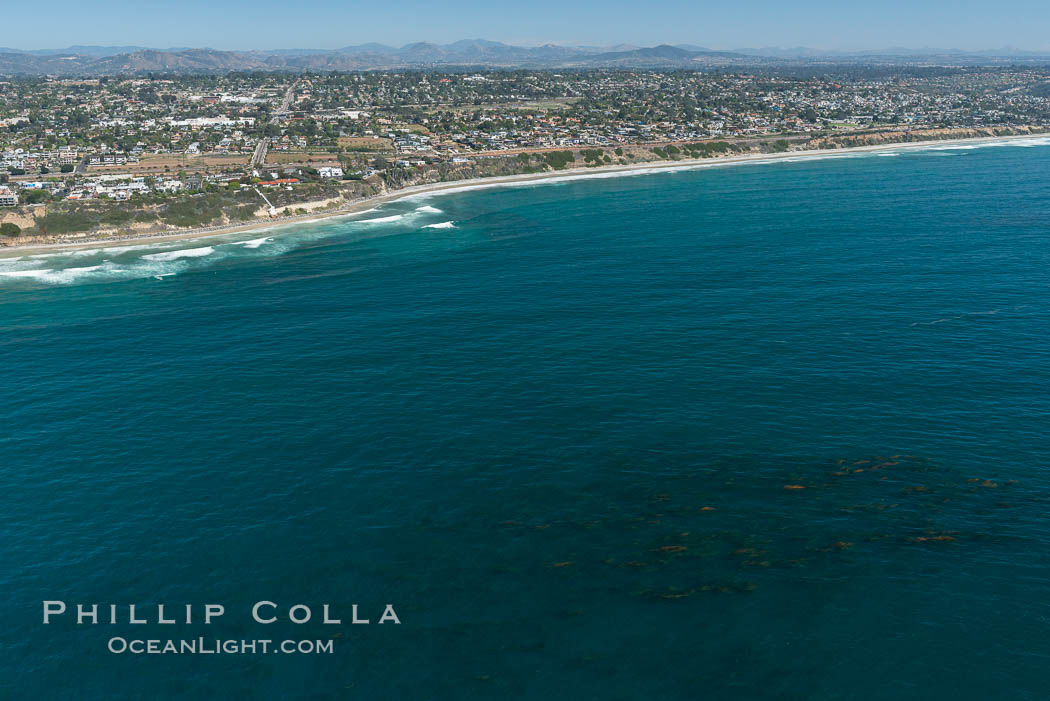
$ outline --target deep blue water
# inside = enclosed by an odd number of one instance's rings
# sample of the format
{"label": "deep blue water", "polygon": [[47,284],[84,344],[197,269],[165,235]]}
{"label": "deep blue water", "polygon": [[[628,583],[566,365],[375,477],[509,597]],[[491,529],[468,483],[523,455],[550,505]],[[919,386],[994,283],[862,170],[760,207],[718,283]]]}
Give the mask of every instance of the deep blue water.
{"label": "deep blue water", "polygon": [[[0,261],[0,598],[3,608],[0,698],[94,699],[1044,699],[1050,696],[1050,267],[1050,147],[1033,145],[906,152],[489,189],[397,203],[351,218],[223,240]],[[227,606],[227,614],[210,626],[41,624],[41,601]],[[333,655],[117,655],[105,651],[108,639],[197,637],[335,640]],[[262,599],[289,605],[330,603],[346,624],[356,602],[372,626],[253,625],[247,607]],[[402,625],[375,625],[385,603],[393,603]]]}

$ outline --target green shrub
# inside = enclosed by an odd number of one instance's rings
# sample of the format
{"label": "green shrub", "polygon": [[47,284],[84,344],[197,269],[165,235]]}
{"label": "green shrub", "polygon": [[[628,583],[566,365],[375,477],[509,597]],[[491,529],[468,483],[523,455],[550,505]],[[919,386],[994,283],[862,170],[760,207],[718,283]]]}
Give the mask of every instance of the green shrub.
{"label": "green shrub", "polygon": [[90,230],[97,224],[96,220],[85,213],[67,212],[56,212],[37,219],[36,228],[46,234],[62,234]]}
{"label": "green shrub", "polygon": [[543,154],[543,159],[547,165],[555,169],[564,169],[570,163],[574,162],[575,159],[572,151],[554,151]]}
{"label": "green shrub", "polygon": [[100,222],[104,224],[115,226],[123,225],[129,223],[133,218],[133,214],[129,211],[125,209],[115,209],[104,210],[100,218]]}
{"label": "green shrub", "polygon": [[587,162],[598,162],[602,159],[603,153],[600,149],[585,149],[581,150],[581,154]]}
{"label": "green shrub", "polygon": [[219,218],[222,213],[222,199],[219,195],[209,194],[202,196],[175,200],[166,205],[160,212],[161,219],[167,224],[179,227],[198,227],[206,225]]}
{"label": "green shrub", "polygon": [[50,199],[50,194],[48,191],[41,189],[34,189],[24,193],[21,197],[23,203],[28,204],[35,204],[45,202]]}

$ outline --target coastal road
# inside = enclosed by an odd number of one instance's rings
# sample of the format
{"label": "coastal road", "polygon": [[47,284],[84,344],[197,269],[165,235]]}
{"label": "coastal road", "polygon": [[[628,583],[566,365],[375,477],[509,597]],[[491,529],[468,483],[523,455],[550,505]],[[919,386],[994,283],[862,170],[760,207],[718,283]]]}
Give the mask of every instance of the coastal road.
{"label": "coastal road", "polygon": [[268,148],[269,141],[269,137],[263,135],[257,145],[252,157],[250,165],[250,169],[254,170],[260,167],[264,163]]}
{"label": "coastal road", "polygon": [[294,95],[294,90],[298,82],[294,82],[288,89],[286,92],[281,105],[275,116],[286,114],[289,110],[290,105]]}
{"label": "coastal road", "polygon": [[[265,161],[270,141],[270,137],[264,135],[260,139],[253,154],[250,164],[250,169],[256,169],[261,168]],[[293,82],[286,92],[279,108],[272,116],[267,125],[275,124],[278,119],[288,113],[291,103],[294,97],[294,92],[297,82]]]}

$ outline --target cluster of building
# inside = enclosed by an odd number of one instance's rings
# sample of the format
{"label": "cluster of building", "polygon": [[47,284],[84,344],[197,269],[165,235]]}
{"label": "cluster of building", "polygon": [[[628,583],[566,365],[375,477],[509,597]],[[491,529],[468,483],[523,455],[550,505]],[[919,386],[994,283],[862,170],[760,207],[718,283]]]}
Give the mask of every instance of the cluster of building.
{"label": "cluster of building", "polygon": [[[495,71],[483,73],[389,72],[335,73],[322,75],[246,74],[81,80],[32,79],[0,82],[0,169],[16,202],[19,190],[43,181],[51,197],[127,199],[149,193],[193,192],[208,184],[295,179],[299,182],[368,177],[387,168],[466,162],[471,157],[528,150],[658,145],[699,140],[836,134],[886,128],[970,126],[1050,125],[1050,69],[1008,67],[917,69],[899,67],[812,75],[793,75],[773,70],[738,73],[683,71]],[[287,171],[272,177],[260,172],[260,159]]]}
{"label": "cluster of building", "polygon": [[55,149],[27,150],[23,148],[11,148],[0,153],[0,169],[9,170],[38,171],[42,169],[58,171],[64,166],[75,166],[80,160],[80,152],[76,146],[66,145]]}
{"label": "cluster of building", "polygon": [[[933,70],[900,68],[870,71],[870,78],[847,74],[807,77],[768,73],[731,74],[688,71],[582,71],[578,72],[522,71],[473,74],[384,73],[318,76],[310,79],[308,103],[319,121],[359,107],[366,116],[353,120],[336,120],[335,127],[350,135],[385,134],[399,152],[441,152],[441,146],[474,151],[645,143],[773,134],[803,134],[884,126],[1006,126],[1050,121],[1050,103],[1045,93],[1050,74],[1046,69],[952,68]],[[413,133],[391,133],[388,124],[411,124]]]}

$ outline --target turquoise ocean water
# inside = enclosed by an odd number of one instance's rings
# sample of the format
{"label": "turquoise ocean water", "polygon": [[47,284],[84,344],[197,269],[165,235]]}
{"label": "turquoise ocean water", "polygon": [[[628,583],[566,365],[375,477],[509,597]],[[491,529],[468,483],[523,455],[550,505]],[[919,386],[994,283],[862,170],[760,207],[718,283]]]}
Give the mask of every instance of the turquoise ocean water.
{"label": "turquoise ocean water", "polygon": [[[112,248],[0,260],[0,595],[3,617],[0,697],[15,699],[1047,699],[1050,685],[1050,141],[1033,140],[556,182],[404,200],[352,217],[205,241]],[[41,601],[225,606],[228,613],[211,626],[41,624]],[[130,655],[105,651],[112,638],[334,639],[332,655]],[[316,607],[310,623],[252,624],[247,607],[259,600]],[[325,602],[347,623],[354,602],[373,625],[324,626],[316,618]],[[375,625],[386,603],[394,604],[402,625]]]}

